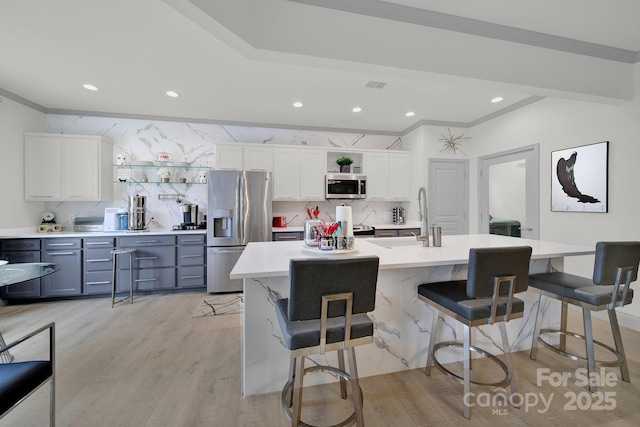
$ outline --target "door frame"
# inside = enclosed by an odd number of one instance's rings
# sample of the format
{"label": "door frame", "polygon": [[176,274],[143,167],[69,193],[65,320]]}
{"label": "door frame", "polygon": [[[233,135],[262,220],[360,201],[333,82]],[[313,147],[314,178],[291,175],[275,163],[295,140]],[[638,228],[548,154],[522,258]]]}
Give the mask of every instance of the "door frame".
{"label": "door frame", "polygon": [[540,175],[539,144],[535,144],[479,157],[478,160],[478,232],[482,234],[489,234],[489,167],[493,165],[505,163],[520,160],[526,160],[526,170],[525,187],[526,195],[525,199],[526,207],[526,224],[522,224],[523,228],[531,229],[526,238],[539,239],[540,233],[539,225],[540,221]]}

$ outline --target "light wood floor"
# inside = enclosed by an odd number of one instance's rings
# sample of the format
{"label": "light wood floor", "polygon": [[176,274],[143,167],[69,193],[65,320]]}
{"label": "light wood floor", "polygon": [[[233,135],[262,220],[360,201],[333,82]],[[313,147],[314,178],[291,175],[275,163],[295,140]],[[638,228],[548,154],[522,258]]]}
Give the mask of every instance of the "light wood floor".
{"label": "light wood floor", "polygon": [[[279,393],[243,398],[240,394],[241,315],[232,315],[192,319],[192,315],[206,294],[190,294],[144,296],[136,299],[134,305],[121,305],[111,310],[109,299],[41,303],[22,306],[0,307],[0,327],[7,342],[48,321],[55,321],[57,328],[57,421],[59,426],[287,426],[287,421],[280,410]],[[541,388],[536,385],[536,368],[550,368],[553,373],[573,373],[580,365],[545,349],[540,350],[537,361],[531,361],[524,352],[514,354],[519,391],[532,399],[534,395],[553,400],[546,412],[541,404],[527,408],[501,407],[503,414],[492,413],[493,407],[474,407],[470,422],[461,416],[462,386],[435,369],[429,378],[417,370],[366,378],[361,381],[365,402],[365,421],[367,426],[432,426],[447,425],[514,426],[597,425],[640,426],[640,333],[624,329],[622,333],[629,360],[631,383],[619,381],[619,370],[610,368],[618,382],[615,386],[601,387],[599,391],[612,393],[613,410],[595,410],[589,403],[591,396],[571,379],[566,387],[552,387],[546,381]],[[320,424],[333,421],[351,409],[337,397],[335,384],[305,389],[303,420]],[[44,387],[1,421],[0,426],[47,426],[48,387]],[[603,342],[611,343],[607,322],[594,319],[596,332]],[[19,359],[29,358],[37,349],[30,347],[14,354]],[[570,410],[570,394],[578,397],[575,410]],[[571,313],[570,324],[579,324],[580,318]],[[489,389],[471,386],[473,392],[482,393]],[[578,405],[592,409],[577,409]],[[365,352],[365,346],[356,351]]]}

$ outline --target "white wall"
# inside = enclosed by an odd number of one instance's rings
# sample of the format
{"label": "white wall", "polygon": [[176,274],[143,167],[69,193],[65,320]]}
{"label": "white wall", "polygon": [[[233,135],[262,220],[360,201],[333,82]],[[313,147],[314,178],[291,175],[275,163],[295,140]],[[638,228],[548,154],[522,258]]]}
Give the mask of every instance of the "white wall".
{"label": "white wall", "polygon": [[0,209],[0,228],[15,228],[28,227],[41,223],[41,216],[44,211],[44,203],[38,202],[24,202],[24,163],[23,132],[28,131],[38,132],[43,130],[45,121],[44,114],[6,98],[0,98],[0,154],[0,171],[2,178],[0,188],[0,197],[2,209]]}
{"label": "white wall", "polygon": [[[477,231],[478,202],[477,197],[477,157],[537,143],[540,143],[540,239],[591,246],[602,240],[640,240],[640,225],[639,221],[640,203],[637,186],[640,181],[640,142],[640,63],[634,66],[636,89],[635,101],[620,105],[606,105],[551,99],[546,99],[504,116],[474,127],[472,131],[473,142],[470,146],[471,177],[470,223],[472,232]],[[609,140],[609,213],[550,212],[551,160],[551,151]],[[593,256],[566,258],[565,271],[591,278],[593,269]],[[636,298],[632,304],[620,311],[633,317],[620,320],[640,330],[640,298]],[[633,288],[639,290],[637,282]]]}

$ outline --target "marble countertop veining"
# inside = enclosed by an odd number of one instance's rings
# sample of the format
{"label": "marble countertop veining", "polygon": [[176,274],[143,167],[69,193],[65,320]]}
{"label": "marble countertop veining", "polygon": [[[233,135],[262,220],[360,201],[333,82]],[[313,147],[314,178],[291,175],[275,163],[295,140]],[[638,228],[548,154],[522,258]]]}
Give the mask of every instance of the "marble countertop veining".
{"label": "marble countertop veining", "polygon": [[144,234],[145,235],[160,235],[181,234],[185,235],[190,234],[205,234],[207,229],[193,230],[179,230],[157,229],[146,231],[134,231],[80,232],[75,232],[71,230],[63,230],[62,232],[38,233],[34,227],[27,227],[23,228],[0,229],[0,239],[33,238],[53,238],[68,237],[72,238],[95,237],[102,237],[107,236],[111,237],[132,236]]}
{"label": "marble countertop veining", "polygon": [[578,255],[590,255],[594,253],[594,248],[570,244],[487,234],[476,234],[474,235],[452,235],[442,236],[442,247],[423,247],[412,237],[388,238],[381,239],[369,238],[356,239],[356,251],[341,254],[324,251],[308,246],[302,241],[268,242],[259,242],[249,243],[230,274],[231,279],[286,276],[288,272],[290,259],[310,257],[370,256],[374,255],[380,257],[380,269],[391,269],[463,264],[468,263],[469,248],[516,246],[532,246],[532,259],[551,258]]}

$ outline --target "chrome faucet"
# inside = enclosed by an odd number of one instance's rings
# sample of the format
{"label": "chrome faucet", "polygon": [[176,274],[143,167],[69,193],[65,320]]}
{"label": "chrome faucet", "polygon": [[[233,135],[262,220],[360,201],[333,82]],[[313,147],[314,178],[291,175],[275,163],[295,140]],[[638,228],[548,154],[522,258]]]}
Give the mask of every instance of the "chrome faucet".
{"label": "chrome faucet", "polygon": [[423,186],[419,190],[418,200],[419,212],[419,217],[421,221],[421,232],[419,236],[416,236],[416,239],[423,242],[423,247],[429,247],[429,233],[428,229],[427,206],[427,201],[426,190]]}

